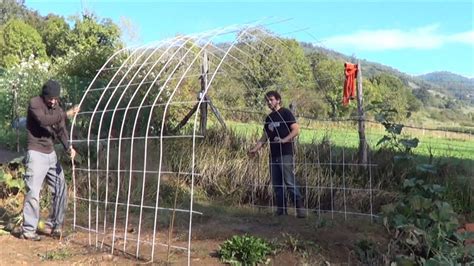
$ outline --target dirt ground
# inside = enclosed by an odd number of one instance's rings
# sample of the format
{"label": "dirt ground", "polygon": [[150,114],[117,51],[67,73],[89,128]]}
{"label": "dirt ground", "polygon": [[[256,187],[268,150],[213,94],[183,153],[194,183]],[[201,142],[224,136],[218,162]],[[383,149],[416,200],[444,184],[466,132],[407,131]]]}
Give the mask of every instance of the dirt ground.
{"label": "dirt ground", "polygon": [[[355,252],[355,244],[361,240],[371,240],[382,253],[387,245],[386,234],[382,226],[366,217],[356,216],[344,216],[325,214],[319,216],[315,213],[310,213],[306,219],[299,219],[291,215],[276,217],[272,215],[270,210],[256,210],[248,207],[236,208],[216,204],[200,205],[201,209],[195,210],[203,212],[202,216],[198,215],[193,220],[191,263],[195,265],[222,265],[217,255],[218,248],[225,240],[235,235],[250,234],[280,244],[281,248],[276,255],[270,257],[270,265],[359,265]],[[55,264],[63,265],[91,264],[112,265],[149,264],[144,260],[138,260],[133,257],[122,254],[110,255],[110,249],[97,249],[88,245],[89,233],[79,230],[72,232],[72,216],[69,212],[65,225],[66,236],[60,240],[44,237],[42,241],[36,242],[19,239],[9,234],[0,235],[0,264],[50,265]],[[170,263],[174,265],[187,265],[187,257],[185,252],[173,252],[170,257]],[[0,149],[0,164],[21,156],[20,154]],[[166,264],[166,248],[162,248],[156,258],[154,264]],[[167,232],[159,232],[158,237],[166,238]],[[186,241],[175,243],[185,247]],[[0,218],[0,224],[5,225],[5,221]],[[148,232],[150,240],[152,234]],[[22,207],[18,204],[17,209]],[[2,206],[0,201],[0,210]]]}
{"label": "dirt ground", "polygon": [[[332,219],[330,213],[319,217],[315,214],[311,214],[307,219],[299,219],[293,216],[274,217],[269,213],[257,213],[244,210],[234,210],[230,212],[213,211],[210,215],[205,214],[193,224],[192,248],[191,259],[193,265],[221,265],[217,253],[220,243],[234,235],[248,234],[261,237],[269,241],[282,244],[283,248],[274,256],[270,257],[270,265],[358,265],[354,249],[355,243],[360,240],[371,240],[380,247],[387,246],[387,241],[383,236],[385,235],[381,226],[363,217],[350,217],[346,220],[342,217],[336,216]],[[12,264],[40,265],[45,264],[66,264],[70,265],[81,264],[148,264],[143,260],[139,260],[123,254],[112,255],[106,250],[99,250],[88,246],[88,233],[82,231],[72,232],[70,228],[66,228],[67,236],[60,240],[44,237],[42,241],[36,242],[18,239],[11,235],[0,236],[0,257],[3,265]],[[170,258],[170,263],[176,265],[185,265],[187,261],[186,252],[173,252]],[[166,248],[162,248],[157,256],[154,264],[166,264]],[[176,244],[186,245],[184,241]],[[165,237],[163,231],[159,237]]]}

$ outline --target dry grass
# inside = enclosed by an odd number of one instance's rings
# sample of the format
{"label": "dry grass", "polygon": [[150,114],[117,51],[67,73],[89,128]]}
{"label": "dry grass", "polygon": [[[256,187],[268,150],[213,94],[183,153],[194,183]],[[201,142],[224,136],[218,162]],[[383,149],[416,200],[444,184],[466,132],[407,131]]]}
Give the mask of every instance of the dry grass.
{"label": "dry grass", "polygon": [[[118,193],[119,201],[140,205],[143,196],[143,203],[154,206],[157,193],[159,191],[159,206],[171,208],[176,189],[180,191],[178,206],[185,208],[189,207],[190,192],[191,184],[194,184],[194,198],[201,201],[218,200],[233,205],[253,204],[258,205],[271,206],[273,195],[270,179],[268,159],[268,149],[263,149],[258,156],[251,158],[246,154],[259,136],[230,130],[226,131],[210,128],[205,139],[196,139],[195,163],[193,168],[193,144],[190,138],[166,139],[161,142],[152,139],[145,145],[145,141],[135,141],[133,154],[130,141],[122,143],[119,161],[117,143],[112,142],[108,154],[106,148],[101,147],[98,159],[92,159],[90,168],[94,169],[98,165],[102,172],[91,174],[91,194],[94,199],[98,193],[100,199],[105,199],[105,193],[109,202],[115,202]],[[405,178],[412,176],[416,171],[416,161],[393,162],[394,152],[383,149],[369,152],[369,161],[374,167],[368,167],[357,164],[357,151],[352,148],[335,145],[328,136],[321,140],[297,144],[296,161],[296,176],[308,209],[316,209],[346,211],[369,213],[378,213],[380,206],[396,198],[399,186]],[[451,177],[463,173],[463,167],[457,167],[452,171],[440,172],[443,176],[436,176],[437,182],[442,184]],[[79,187],[81,195],[87,195],[88,177],[83,172]],[[162,174],[159,180],[157,173],[140,173],[145,169],[151,171],[172,172]],[[107,164],[110,170],[107,177],[105,171]],[[104,189],[108,181],[108,192]],[[88,168],[84,161],[82,168]],[[120,168],[120,174],[113,171]],[[447,167],[455,163],[447,163]],[[197,175],[191,176],[192,171]],[[131,188],[129,196],[127,190]],[[97,158],[93,153],[92,158]]]}

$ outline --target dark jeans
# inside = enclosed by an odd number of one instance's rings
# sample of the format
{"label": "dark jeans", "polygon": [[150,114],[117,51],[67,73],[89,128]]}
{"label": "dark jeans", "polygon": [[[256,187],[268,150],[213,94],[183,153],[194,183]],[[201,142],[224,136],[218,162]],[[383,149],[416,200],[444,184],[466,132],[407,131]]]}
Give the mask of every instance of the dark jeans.
{"label": "dark jeans", "polygon": [[295,179],[293,155],[284,155],[280,157],[272,157],[270,161],[270,167],[272,182],[276,200],[276,205],[278,209],[278,212],[286,212],[286,206],[285,187],[289,194],[290,198],[293,202],[294,206],[298,208],[302,208],[301,194]]}

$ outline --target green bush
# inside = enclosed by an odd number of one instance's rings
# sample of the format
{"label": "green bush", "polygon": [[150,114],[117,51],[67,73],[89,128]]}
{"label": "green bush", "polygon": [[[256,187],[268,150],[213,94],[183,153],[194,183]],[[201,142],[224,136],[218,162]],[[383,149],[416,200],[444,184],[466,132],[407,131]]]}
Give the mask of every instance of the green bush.
{"label": "green bush", "polygon": [[377,265],[379,261],[380,254],[376,249],[376,244],[372,240],[364,239],[363,240],[357,241],[355,244],[355,252],[359,261],[365,265]]}
{"label": "green bush", "polygon": [[405,180],[403,188],[405,194],[399,202],[394,203],[383,206],[382,210],[384,218],[384,223],[387,228],[393,235],[391,243],[391,258],[397,260],[403,257],[419,264],[440,262],[452,265],[459,263],[473,261],[469,257],[468,251],[464,249],[463,242],[468,236],[464,234],[459,234],[456,231],[459,226],[457,216],[450,204],[444,201],[445,188],[436,184],[428,184],[421,180],[413,178]]}
{"label": "green bush", "polygon": [[24,192],[25,184],[23,179],[23,175],[25,171],[25,169],[21,162],[24,157],[20,157],[13,160],[6,165],[0,168],[0,198],[8,197],[11,195],[15,195],[21,192]]}
{"label": "green bush", "polygon": [[261,263],[268,263],[270,259],[266,259],[267,255],[274,253],[275,249],[273,245],[262,239],[257,237],[252,236],[245,234],[247,235],[240,236],[236,235],[229,239],[224,242],[220,247],[218,252],[220,258],[222,262],[227,263],[234,265],[255,265]]}

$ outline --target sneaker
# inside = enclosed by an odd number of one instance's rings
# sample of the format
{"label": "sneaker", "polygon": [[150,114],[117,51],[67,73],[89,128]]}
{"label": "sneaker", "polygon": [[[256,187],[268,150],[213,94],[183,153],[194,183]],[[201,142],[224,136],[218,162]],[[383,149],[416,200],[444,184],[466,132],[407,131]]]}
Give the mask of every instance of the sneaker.
{"label": "sneaker", "polygon": [[33,241],[40,241],[41,239],[41,238],[38,234],[34,233],[30,233],[24,232],[22,234],[21,232],[20,238],[23,239]]}

